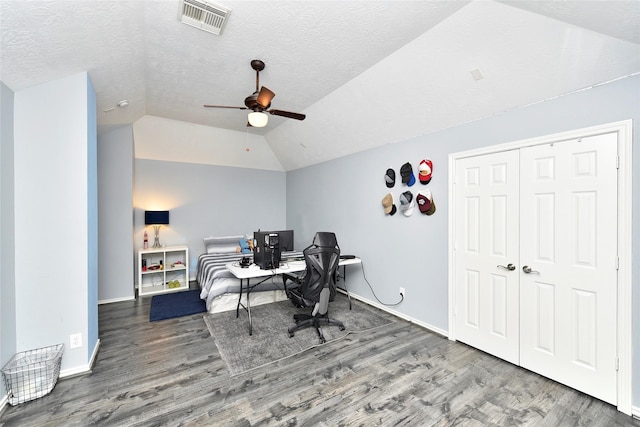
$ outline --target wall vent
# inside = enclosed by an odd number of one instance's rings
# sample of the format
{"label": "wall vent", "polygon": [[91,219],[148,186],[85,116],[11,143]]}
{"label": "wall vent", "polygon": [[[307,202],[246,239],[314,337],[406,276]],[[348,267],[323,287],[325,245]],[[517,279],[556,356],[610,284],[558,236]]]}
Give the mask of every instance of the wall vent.
{"label": "wall vent", "polygon": [[179,18],[183,23],[217,35],[222,33],[226,20],[231,10],[223,6],[211,2],[207,2],[199,0],[182,0]]}

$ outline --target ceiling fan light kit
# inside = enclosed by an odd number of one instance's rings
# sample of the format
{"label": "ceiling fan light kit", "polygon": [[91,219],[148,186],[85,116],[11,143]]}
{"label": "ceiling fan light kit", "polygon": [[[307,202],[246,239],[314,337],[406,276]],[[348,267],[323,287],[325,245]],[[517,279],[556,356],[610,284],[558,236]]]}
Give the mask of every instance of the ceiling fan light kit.
{"label": "ceiling fan light kit", "polygon": [[263,127],[267,125],[268,121],[268,117],[267,113],[278,116],[300,120],[304,120],[307,116],[304,114],[280,110],[270,109],[271,101],[275,96],[274,92],[264,86],[260,87],[259,80],[259,74],[265,67],[264,61],[259,60],[252,60],[250,63],[252,68],[256,71],[256,90],[252,94],[245,98],[243,107],[204,104],[204,108],[221,108],[247,110],[253,110],[248,115],[248,121],[250,126],[257,127]]}
{"label": "ceiling fan light kit", "polygon": [[251,126],[256,127],[263,127],[267,125],[268,121],[268,115],[262,112],[252,112],[248,114],[248,121]]}

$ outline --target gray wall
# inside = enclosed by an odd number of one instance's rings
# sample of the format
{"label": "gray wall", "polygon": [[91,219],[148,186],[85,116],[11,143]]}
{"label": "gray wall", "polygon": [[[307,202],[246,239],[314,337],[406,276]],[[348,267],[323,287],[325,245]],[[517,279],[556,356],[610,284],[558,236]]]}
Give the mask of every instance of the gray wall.
{"label": "gray wall", "polygon": [[133,134],[132,125],[127,125],[109,131],[99,136],[98,143],[98,193],[99,225],[99,260],[98,299],[100,303],[131,299],[135,298],[134,278],[133,239]]}
{"label": "gray wall", "polygon": [[[13,125],[14,115],[13,111],[14,93],[0,81],[0,193],[1,197],[0,210],[0,367],[4,365],[13,355],[16,351],[16,318],[15,295],[15,251],[14,188],[14,142]],[[0,384],[0,400],[7,395],[3,380]]]}
{"label": "gray wall", "polygon": [[[259,229],[283,229],[286,224],[286,176],[284,172],[150,160],[136,159],[134,177],[134,247],[136,251],[142,247],[144,228],[144,210],[170,210],[170,225],[161,227],[160,242],[167,245],[187,244],[190,251],[190,276],[194,280],[198,255],[204,252],[203,237],[247,234]],[[148,226],[150,246],[153,242],[153,228]]]}
{"label": "gray wall", "polygon": [[[448,154],[456,152],[634,118],[634,137],[633,170],[640,170],[640,152],[637,148],[640,140],[640,76],[634,76],[590,89],[423,136],[288,173],[287,178],[287,226],[296,230],[297,238],[308,242],[315,231],[326,229],[336,232],[343,252],[361,255],[366,275],[377,295],[383,302],[397,302],[399,286],[406,287],[406,300],[394,310],[440,330],[448,331]],[[404,217],[399,211],[393,218],[383,215],[381,200],[388,191],[383,179],[386,168],[393,167],[398,175],[400,166],[409,160],[415,168],[423,157],[432,158],[434,165],[433,180],[427,187],[434,193],[437,211],[432,217],[425,216],[416,211],[411,217]],[[640,262],[633,265],[633,344],[634,352],[633,404],[640,407],[640,298]],[[640,174],[633,175],[633,253],[640,251]],[[348,275],[349,290],[367,299],[375,300],[360,271]],[[404,186],[397,184],[392,190],[396,205]],[[411,189],[414,193],[423,186],[417,182]]]}
{"label": "gray wall", "polygon": [[86,301],[87,315],[87,334],[85,350],[87,354],[87,360],[91,359],[95,350],[94,345],[98,343],[98,265],[99,261],[98,252],[98,226],[98,179],[97,118],[96,114],[97,104],[95,89],[87,74],[85,78],[86,88],[85,96],[86,108],[86,128],[85,139],[87,158],[86,156],[87,201],[86,212],[87,230],[87,275],[86,279],[87,297]]}
{"label": "gray wall", "polygon": [[[16,351],[21,351],[61,343],[66,345],[62,363],[62,374],[87,371],[90,357],[97,344],[97,275],[94,270],[97,263],[97,198],[95,154],[95,100],[87,72],[74,75],[15,92],[14,121],[15,294]],[[69,349],[69,335],[82,333],[83,346],[76,349]]]}

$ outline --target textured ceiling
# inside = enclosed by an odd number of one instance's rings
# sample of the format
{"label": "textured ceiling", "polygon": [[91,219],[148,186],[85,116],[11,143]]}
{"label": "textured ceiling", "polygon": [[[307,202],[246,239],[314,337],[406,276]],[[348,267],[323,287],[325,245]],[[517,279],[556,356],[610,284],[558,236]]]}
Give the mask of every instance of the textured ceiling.
{"label": "textured ceiling", "polygon": [[[99,133],[111,126],[134,122],[145,115],[246,132],[246,111],[202,108],[202,104],[239,105],[255,88],[255,74],[248,64],[254,57],[266,61],[260,82],[277,93],[271,108],[308,114],[303,122],[272,116],[267,127],[250,131],[264,136],[285,169],[289,170],[462,123],[640,71],[640,3],[636,1],[437,1],[217,1],[232,10],[222,36],[216,36],[185,25],[178,20],[179,0],[153,1],[126,0],[112,1],[0,1],[0,79],[14,91],[83,71],[88,71],[97,93]],[[129,99],[130,107],[104,113],[122,99]],[[469,72],[477,67],[485,78],[475,81]]]}

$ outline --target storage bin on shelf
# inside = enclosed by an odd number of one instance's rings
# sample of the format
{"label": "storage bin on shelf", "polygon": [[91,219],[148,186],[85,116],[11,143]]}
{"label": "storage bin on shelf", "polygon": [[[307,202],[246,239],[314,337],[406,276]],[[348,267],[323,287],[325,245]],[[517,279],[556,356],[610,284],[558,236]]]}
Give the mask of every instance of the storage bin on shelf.
{"label": "storage bin on shelf", "polygon": [[58,344],[52,346],[16,353],[1,370],[8,396],[8,404],[15,405],[42,397],[51,392],[56,384],[59,376],[64,345]]}

